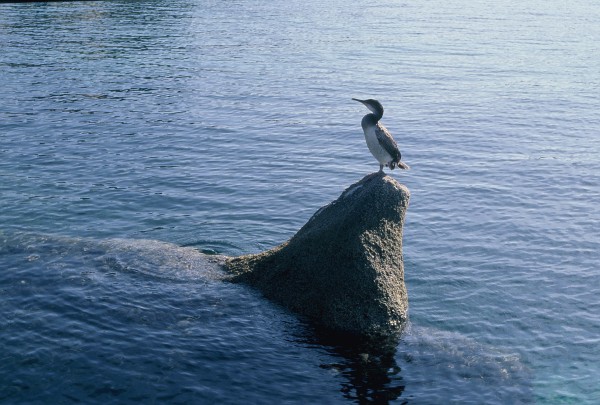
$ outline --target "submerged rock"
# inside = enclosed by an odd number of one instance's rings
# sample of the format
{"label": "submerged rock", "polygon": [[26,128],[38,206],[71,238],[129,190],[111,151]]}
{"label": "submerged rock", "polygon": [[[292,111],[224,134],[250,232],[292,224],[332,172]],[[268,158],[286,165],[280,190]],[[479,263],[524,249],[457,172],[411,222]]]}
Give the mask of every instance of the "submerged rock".
{"label": "submerged rock", "polygon": [[409,201],[409,190],[394,179],[382,173],[375,173],[367,176],[344,191],[338,199],[318,210],[308,222],[288,241],[266,252],[227,259],[225,266],[233,275],[232,281],[246,283],[260,290],[267,297],[309,318],[318,325],[332,331],[362,337],[384,337],[401,332],[407,318],[408,301],[404,278],[402,247],[403,224]]}

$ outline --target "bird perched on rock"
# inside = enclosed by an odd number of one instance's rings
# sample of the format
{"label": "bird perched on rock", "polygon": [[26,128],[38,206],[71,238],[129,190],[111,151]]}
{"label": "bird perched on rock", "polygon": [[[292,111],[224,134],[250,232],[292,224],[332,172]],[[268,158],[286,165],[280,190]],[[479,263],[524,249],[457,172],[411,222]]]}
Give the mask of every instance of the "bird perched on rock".
{"label": "bird perched on rock", "polygon": [[396,166],[401,169],[409,169],[408,165],[401,161],[401,154],[395,141],[387,129],[379,122],[383,115],[384,109],[379,101],[372,99],[362,100],[353,98],[353,100],[360,102],[366,106],[372,113],[365,115],[361,121],[361,125],[363,130],[367,145],[370,151],[380,164],[380,172],[383,172],[383,167],[386,166],[393,170]]}

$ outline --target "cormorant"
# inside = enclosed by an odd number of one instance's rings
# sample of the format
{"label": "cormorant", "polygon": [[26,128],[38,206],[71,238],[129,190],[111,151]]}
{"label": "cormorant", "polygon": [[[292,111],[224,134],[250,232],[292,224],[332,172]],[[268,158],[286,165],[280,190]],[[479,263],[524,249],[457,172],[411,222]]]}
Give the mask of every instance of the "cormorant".
{"label": "cormorant", "polygon": [[384,109],[379,101],[372,99],[362,100],[354,98],[352,100],[360,102],[366,106],[372,113],[365,115],[362,119],[361,124],[367,145],[370,151],[380,164],[380,172],[383,172],[383,167],[386,166],[393,170],[396,167],[403,169],[409,169],[408,165],[401,161],[401,154],[395,141],[387,129],[379,122],[383,115]]}

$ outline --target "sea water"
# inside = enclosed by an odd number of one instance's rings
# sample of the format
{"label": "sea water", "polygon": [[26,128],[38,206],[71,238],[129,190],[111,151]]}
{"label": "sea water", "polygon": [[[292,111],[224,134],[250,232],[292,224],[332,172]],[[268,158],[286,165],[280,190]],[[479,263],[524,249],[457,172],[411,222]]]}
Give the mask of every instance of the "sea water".
{"label": "sea water", "polygon": [[[474,403],[600,403],[600,252],[600,49],[600,9],[592,0],[560,1],[303,2],[172,0],[0,4],[0,401],[7,403]],[[404,235],[405,275],[409,294],[410,324],[391,357],[374,358],[320,338],[310,325],[246,287],[227,283],[208,257],[259,252],[287,240],[321,207],[378,166],[366,148],[359,121],[368,110],[350,98],[379,98],[385,109],[383,122],[394,136],[411,171],[389,173],[412,190]]]}

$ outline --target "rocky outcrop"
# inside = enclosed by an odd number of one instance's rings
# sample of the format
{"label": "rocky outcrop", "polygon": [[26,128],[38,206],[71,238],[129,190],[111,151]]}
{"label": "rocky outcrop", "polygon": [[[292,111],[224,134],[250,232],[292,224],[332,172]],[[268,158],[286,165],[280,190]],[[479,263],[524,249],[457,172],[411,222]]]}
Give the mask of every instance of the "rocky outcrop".
{"label": "rocky outcrop", "polygon": [[318,210],[308,222],[288,241],[266,252],[227,259],[225,267],[233,274],[232,281],[246,283],[260,290],[267,297],[309,318],[318,325],[330,330],[360,337],[384,337],[401,331],[407,318],[408,301],[404,278],[402,247],[403,224],[409,201],[409,192],[407,188],[383,173],[373,173],[347,188],[338,199]]}

